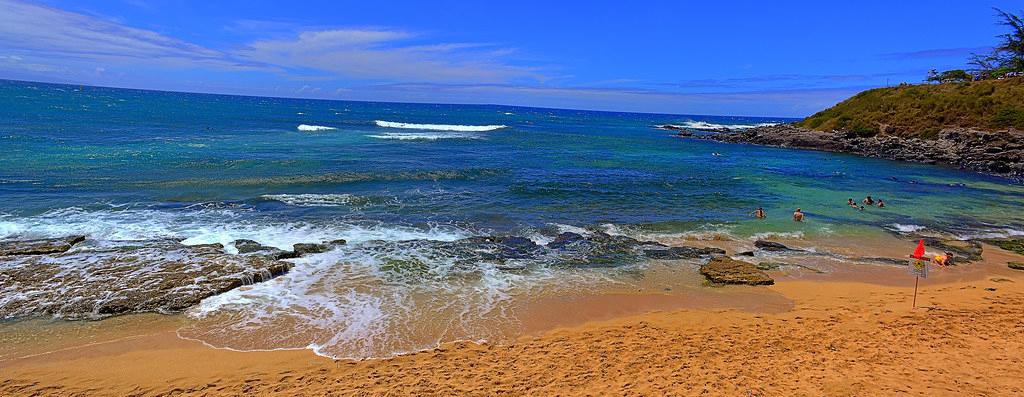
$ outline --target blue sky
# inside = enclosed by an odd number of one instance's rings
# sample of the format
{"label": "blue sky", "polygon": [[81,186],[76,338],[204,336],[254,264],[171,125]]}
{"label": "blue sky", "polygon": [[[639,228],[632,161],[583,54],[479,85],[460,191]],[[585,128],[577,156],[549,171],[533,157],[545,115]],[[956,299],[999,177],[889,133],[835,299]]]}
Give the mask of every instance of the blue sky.
{"label": "blue sky", "polygon": [[929,68],[962,68],[969,53],[988,51],[1001,31],[991,6],[1019,13],[1020,1],[939,2],[931,1],[788,2],[742,1],[692,2],[628,2],[312,1],[266,2],[244,1],[0,1],[0,78],[183,91],[331,99],[415,102],[480,103],[605,110],[717,115],[806,116],[863,89],[902,82],[920,82]]}

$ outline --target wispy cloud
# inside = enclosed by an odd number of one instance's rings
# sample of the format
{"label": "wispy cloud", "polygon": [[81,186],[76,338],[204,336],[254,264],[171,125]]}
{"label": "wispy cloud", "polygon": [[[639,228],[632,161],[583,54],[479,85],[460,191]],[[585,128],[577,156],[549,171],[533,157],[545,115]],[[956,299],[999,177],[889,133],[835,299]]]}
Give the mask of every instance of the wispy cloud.
{"label": "wispy cloud", "polygon": [[880,55],[882,59],[891,60],[930,59],[945,58],[965,58],[975,53],[986,53],[991,51],[993,47],[962,47],[960,48],[951,48],[929,49],[905,52],[888,53]]}
{"label": "wispy cloud", "polygon": [[502,55],[508,54],[510,50],[483,43],[417,43],[418,35],[404,31],[374,28],[370,29],[340,29],[302,32],[291,38],[255,41],[236,53],[240,56],[251,61],[271,64],[295,70],[307,69],[335,74],[347,78],[398,81],[499,83],[520,79],[545,79],[543,75],[533,68],[513,65],[503,60]]}
{"label": "wispy cloud", "polygon": [[162,35],[155,32],[130,27],[111,21],[43,6],[15,1],[0,0],[0,50],[9,53],[15,53],[41,61],[48,59],[54,62],[73,60],[111,60],[148,63],[187,64],[234,68],[248,68],[256,65],[232,59],[225,53]]}

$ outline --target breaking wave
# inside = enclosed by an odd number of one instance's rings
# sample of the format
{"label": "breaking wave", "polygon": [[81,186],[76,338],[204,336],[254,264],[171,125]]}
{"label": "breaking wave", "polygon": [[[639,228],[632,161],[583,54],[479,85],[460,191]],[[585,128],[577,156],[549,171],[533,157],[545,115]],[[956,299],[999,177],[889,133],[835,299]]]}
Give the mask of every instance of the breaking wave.
{"label": "breaking wave", "polygon": [[491,131],[508,127],[504,125],[457,125],[435,124],[420,124],[397,122],[376,120],[375,124],[380,127],[388,128],[426,130],[437,131],[481,132]]}
{"label": "breaking wave", "polygon": [[707,130],[711,131],[727,129],[746,129],[776,125],[779,123],[767,123],[745,124],[720,124],[701,121],[687,121],[679,124],[668,124],[661,127],[663,128],[667,128],[701,130]]}
{"label": "breaking wave", "polygon": [[368,135],[368,137],[377,139],[398,140],[410,141],[423,140],[432,141],[446,139],[480,139],[480,137],[476,135],[459,133],[439,134],[423,133],[385,133],[387,134],[372,135]]}
{"label": "breaking wave", "polygon": [[316,125],[301,124],[297,126],[298,131],[307,132],[314,132],[331,130],[335,130],[337,128],[333,127]]}

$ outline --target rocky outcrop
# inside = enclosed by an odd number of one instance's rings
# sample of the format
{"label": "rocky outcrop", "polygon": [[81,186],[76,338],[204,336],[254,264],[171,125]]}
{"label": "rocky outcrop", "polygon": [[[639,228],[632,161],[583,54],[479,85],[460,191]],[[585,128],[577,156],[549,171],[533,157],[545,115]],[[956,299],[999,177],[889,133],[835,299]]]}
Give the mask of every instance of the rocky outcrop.
{"label": "rocky outcrop", "polygon": [[31,255],[41,255],[65,252],[69,250],[75,245],[85,240],[85,236],[79,235],[67,236],[69,237],[25,240],[13,240],[0,242],[0,256]]}
{"label": "rocky outcrop", "polygon": [[756,240],[754,244],[756,248],[766,251],[773,252],[802,251],[800,250],[791,248],[787,246],[780,243],[764,240]]}
{"label": "rocky outcrop", "polygon": [[727,254],[723,249],[712,247],[705,247],[701,248],[695,247],[664,247],[666,248],[648,249],[644,250],[645,256],[651,259],[664,260],[697,259],[696,258],[711,256],[721,256]]}
{"label": "rocky outcrop", "polygon": [[44,315],[71,319],[98,318],[116,314],[142,312],[175,312],[190,307],[207,297],[225,292],[243,285],[267,280],[289,270],[293,264],[253,255],[232,255],[225,253],[219,244],[211,245],[186,246],[174,241],[161,240],[130,243],[116,247],[101,246],[48,255],[10,256],[0,260],[0,319]]}
{"label": "rocky outcrop", "polygon": [[905,138],[882,134],[868,137],[863,137],[853,132],[832,131],[826,132],[809,130],[790,124],[771,125],[727,133],[698,136],[698,138],[737,143],[743,143],[847,153],[863,156],[932,164],[942,164],[974,171],[1000,175],[1024,180],[1024,132],[1016,131],[989,132],[966,129],[948,129],[940,132],[935,139]]}
{"label": "rocky outcrop", "polygon": [[1009,261],[1008,266],[1010,269],[1019,270],[1024,270],[1024,262],[1010,262]]}
{"label": "rocky outcrop", "polygon": [[774,284],[774,280],[767,274],[761,270],[756,265],[746,262],[740,261],[727,257],[718,257],[713,259],[701,267],[700,273],[713,283],[726,284],[765,285],[770,285]]}
{"label": "rocky outcrop", "polygon": [[983,242],[993,245],[1005,250],[1017,253],[1017,254],[1024,255],[1024,239],[989,239],[987,240],[983,240]]}

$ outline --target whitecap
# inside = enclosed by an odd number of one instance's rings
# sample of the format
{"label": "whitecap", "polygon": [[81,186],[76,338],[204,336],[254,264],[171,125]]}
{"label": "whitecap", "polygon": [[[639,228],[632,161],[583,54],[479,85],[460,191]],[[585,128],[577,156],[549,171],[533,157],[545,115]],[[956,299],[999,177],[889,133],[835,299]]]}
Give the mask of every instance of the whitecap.
{"label": "whitecap", "polygon": [[365,203],[367,199],[349,194],[272,194],[270,195],[262,195],[261,198],[278,201],[291,205],[300,206],[339,206]]}
{"label": "whitecap", "polygon": [[315,132],[320,131],[335,130],[336,128],[334,127],[315,125],[300,124],[297,128],[299,131],[308,132]]}
{"label": "whitecap", "polygon": [[711,123],[703,121],[695,121],[691,120],[678,124],[667,124],[660,127],[663,128],[682,129],[705,130],[740,129],[746,129],[776,125],[779,123],[766,123],[744,124],[723,124]]}
{"label": "whitecap", "polygon": [[429,141],[445,139],[480,139],[480,137],[472,134],[456,133],[441,134],[421,133],[388,133],[384,134],[367,135],[367,137],[378,139],[395,140],[429,140]]}
{"label": "whitecap", "polygon": [[375,120],[375,124],[380,127],[389,128],[426,130],[439,131],[483,132],[491,131],[508,127],[504,125],[458,125],[436,124],[420,124]]}

